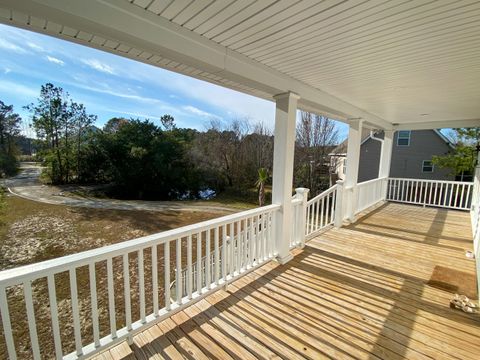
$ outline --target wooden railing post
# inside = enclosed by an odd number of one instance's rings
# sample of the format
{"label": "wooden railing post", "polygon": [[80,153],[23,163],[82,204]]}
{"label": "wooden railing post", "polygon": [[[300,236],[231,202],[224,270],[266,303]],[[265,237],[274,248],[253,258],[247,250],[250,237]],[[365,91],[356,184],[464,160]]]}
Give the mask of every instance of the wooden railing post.
{"label": "wooden railing post", "polygon": [[336,182],[337,187],[336,190],[336,196],[335,213],[334,226],[338,228],[342,227],[344,214],[343,209],[344,187],[344,183],[341,179]]}
{"label": "wooden railing post", "polygon": [[303,248],[305,245],[306,223],[306,216],[307,204],[309,189],[305,188],[296,188],[295,191],[296,191],[295,198],[300,200],[303,202],[296,208],[297,213],[295,218],[297,219],[297,227],[296,225],[297,232],[295,236],[296,243],[300,244],[299,248]]}

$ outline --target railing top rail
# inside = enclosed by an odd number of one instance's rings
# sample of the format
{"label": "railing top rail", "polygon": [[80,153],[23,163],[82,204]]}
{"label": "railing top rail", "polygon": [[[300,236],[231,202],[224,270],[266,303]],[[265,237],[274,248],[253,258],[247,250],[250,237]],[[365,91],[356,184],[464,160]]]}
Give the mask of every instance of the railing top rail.
{"label": "railing top rail", "polygon": [[378,182],[378,181],[387,179],[389,177],[380,177],[382,178],[377,178],[369,180],[363,182],[357,183],[357,186],[365,186],[372,183]]}
{"label": "railing top rail", "polygon": [[465,185],[473,185],[473,182],[463,181],[442,180],[440,180],[422,179],[410,178],[398,178],[390,177],[387,179],[392,180],[401,180],[425,182],[442,183],[447,183]]}
{"label": "railing top rail", "polygon": [[270,205],[225,216],[150,235],[127,241],[77,253],[16,268],[0,271],[0,287],[15,285],[25,281],[30,280],[65,271],[73,267],[83,266],[95,262],[100,261],[134,251],[157,245],[208,229],[214,226],[219,226],[251,216],[258,215],[266,212],[279,210],[281,206],[277,204]]}
{"label": "railing top rail", "polygon": [[312,198],[309,200],[308,200],[307,204],[309,204],[323,197],[324,197],[335,190],[336,189],[338,185],[336,184],[332,186],[313,198]]}

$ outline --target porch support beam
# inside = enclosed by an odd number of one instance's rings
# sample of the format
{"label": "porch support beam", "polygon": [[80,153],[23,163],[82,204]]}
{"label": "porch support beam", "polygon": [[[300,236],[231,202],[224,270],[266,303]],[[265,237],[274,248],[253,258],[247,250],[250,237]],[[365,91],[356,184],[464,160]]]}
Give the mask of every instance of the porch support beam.
{"label": "porch support beam", "polygon": [[275,120],[274,144],[273,180],[272,199],[272,203],[281,205],[280,211],[276,213],[275,222],[275,235],[277,258],[279,263],[284,264],[293,258],[289,250],[291,231],[293,224],[292,192],[296,123],[297,104],[299,97],[296,93],[289,92],[281,94],[275,96],[276,105]]}
{"label": "porch support beam", "polygon": [[352,222],[355,221],[355,216],[358,200],[358,193],[357,188],[359,167],[361,139],[362,129],[364,120],[360,119],[353,120],[350,120],[349,125],[347,157],[346,159],[347,163],[344,185],[344,195],[347,219]]}
{"label": "porch support beam", "polygon": [[442,120],[425,122],[403,123],[398,124],[394,124],[393,130],[427,130],[431,129],[454,128],[459,128],[480,127],[480,119],[453,119],[451,120]]}

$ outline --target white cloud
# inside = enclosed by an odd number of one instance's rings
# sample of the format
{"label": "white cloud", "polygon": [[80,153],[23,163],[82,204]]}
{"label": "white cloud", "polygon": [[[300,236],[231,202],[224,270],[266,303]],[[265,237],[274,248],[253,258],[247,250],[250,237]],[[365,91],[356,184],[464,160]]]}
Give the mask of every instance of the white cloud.
{"label": "white cloud", "polygon": [[11,72],[12,70],[10,68],[6,67],[4,69],[4,74],[7,74]]}
{"label": "white cloud", "polygon": [[190,105],[186,105],[188,106],[183,106],[183,108],[184,110],[194,114],[202,117],[211,118],[222,119],[222,118],[216,115],[202,110]]}
{"label": "white cloud", "polygon": [[4,39],[1,39],[0,37],[0,48],[6,50],[13,51],[19,53],[26,53],[27,51],[23,48],[19,46]]}
{"label": "white cloud", "polygon": [[65,64],[64,61],[61,60],[57,58],[50,56],[46,56],[46,58],[48,61],[56,64],[62,66]]}
{"label": "white cloud", "polygon": [[82,62],[86,65],[95,70],[109,74],[115,74],[114,70],[110,65],[103,63],[98,60],[94,59],[83,59]]}
{"label": "white cloud", "polygon": [[32,49],[36,51],[43,52],[46,50],[41,46],[32,42],[27,42],[27,45]]}

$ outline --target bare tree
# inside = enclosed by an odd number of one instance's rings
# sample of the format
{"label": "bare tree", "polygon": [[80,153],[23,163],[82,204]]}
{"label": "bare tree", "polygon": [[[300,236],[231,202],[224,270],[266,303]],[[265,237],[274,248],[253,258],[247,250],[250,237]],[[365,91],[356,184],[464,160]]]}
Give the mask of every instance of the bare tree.
{"label": "bare tree", "polygon": [[313,194],[315,194],[324,189],[329,184],[329,172],[328,155],[333,149],[338,142],[339,132],[335,121],[324,116],[302,111],[300,119],[297,123],[296,136],[295,176],[295,184],[299,186],[309,186]]}

